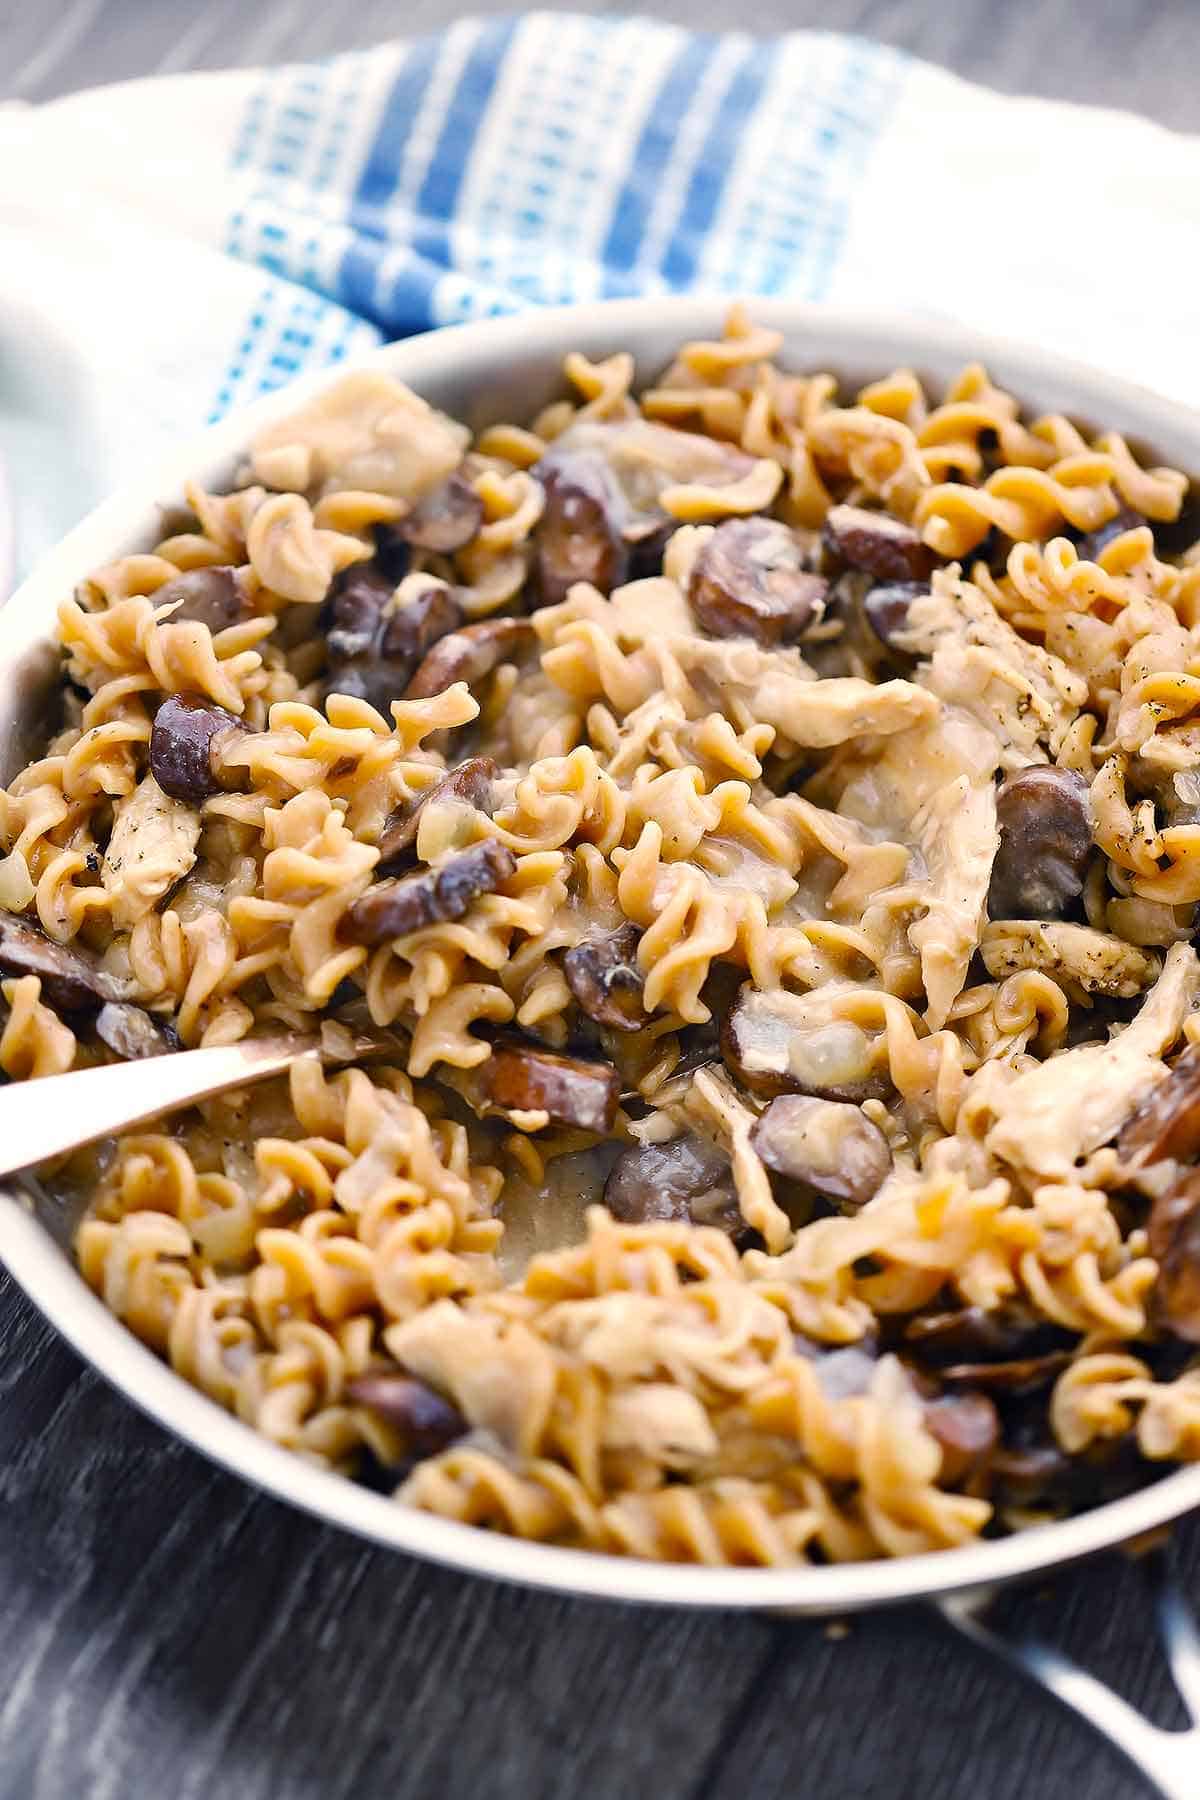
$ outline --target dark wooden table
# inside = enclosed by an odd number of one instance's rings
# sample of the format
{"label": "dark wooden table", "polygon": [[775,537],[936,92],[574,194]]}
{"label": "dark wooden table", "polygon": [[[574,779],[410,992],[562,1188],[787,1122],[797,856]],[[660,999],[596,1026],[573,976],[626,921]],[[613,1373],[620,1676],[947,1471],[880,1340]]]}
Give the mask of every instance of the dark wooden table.
{"label": "dark wooden table", "polygon": [[[0,1274],[0,1800],[369,1800],[374,1798],[739,1800],[1145,1800],[1145,1784],[1065,1713],[913,1611],[854,1621],[846,1634],[817,1624],[637,1611],[495,1588],[364,1547],[254,1494],[166,1437],[91,1376]],[[1180,129],[1200,129],[1200,8],[1186,0],[764,0],[748,12],[710,0],[665,0],[655,10],[692,25],[825,26],[875,35],[996,87],[1132,107]],[[455,9],[445,0],[359,0],[352,8],[318,0],[46,0],[0,0],[0,94],[39,100],[82,86],[158,72],[315,56],[445,24]],[[1164,1723],[1176,1722],[1176,1702],[1158,1659],[1135,1578],[1115,1561],[1069,1578],[1035,1608],[1065,1645]],[[1200,1595],[1200,1528],[1178,1534],[1189,1589]],[[479,10],[510,11],[510,0],[482,0]]]}

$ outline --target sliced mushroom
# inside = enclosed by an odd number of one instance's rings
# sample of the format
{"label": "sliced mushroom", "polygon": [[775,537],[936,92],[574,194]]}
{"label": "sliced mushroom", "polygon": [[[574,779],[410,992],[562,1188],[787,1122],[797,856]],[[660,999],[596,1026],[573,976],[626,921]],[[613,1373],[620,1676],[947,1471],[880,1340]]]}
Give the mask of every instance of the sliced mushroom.
{"label": "sliced mushroom", "polygon": [[461,549],[475,537],[483,521],[484,513],[483,503],[471,482],[461,471],[457,471],[413,507],[411,511],[387,531],[414,548],[445,555]]}
{"label": "sliced mushroom", "polygon": [[1042,1505],[1060,1506],[1067,1503],[1076,1475],[1074,1460],[1050,1441],[1027,1445],[998,1447],[991,1459],[989,1469],[994,1497],[999,1504],[1025,1508]]}
{"label": "sliced mushroom", "polygon": [[928,583],[917,581],[876,582],[868,591],[862,602],[863,613],[873,633],[885,646],[894,651],[901,648],[896,642],[897,637],[908,629],[910,608],[914,600],[930,591]]}
{"label": "sliced mushroom", "polygon": [[229,741],[246,730],[242,720],[198,694],[175,694],[163,699],[154,718],[149,749],[150,769],[164,793],[182,801],[201,802],[224,787],[238,784],[240,771],[224,777],[220,764],[220,752]]}
{"label": "sliced mushroom", "polygon": [[576,582],[588,582],[606,596],[628,578],[629,548],[622,533],[630,510],[608,461],[598,450],[549,451],[535,469],[546,494],[545,508],[536,530],[536,586],[540,605],[559,604]]}
{"label": "sliced mushroom", "polygon": [[431,787],[393,811],[387,820],[379,840],[380,861],[377,867],[379,872],[387,872],[407,858],[414,850],[423,810],[429,803],[455,799],[490,816],[493,802],[493,783],[499,772],[496,763],[489,757],[471,757],[459,763]]}
{"label": "sliced mushroom", "polygon": [[615,1219],[628,1224],[680,1221],[715,1227],[736,1238],[747,1230],[739,1208],[729,1158],[721,1149],[695,1133],[687,1133],[664,1143],[631,1146],[622,1151],[608,1177],[604,1191],[604,1203]]}
{"label": "sliced mushroom", "polygon": [[1168,1159],[1184,1161],[1194,1158],[1200,1150],[1200,1046],[1190,1045],[1178,1058],[1166,1079],[1155,1086],[1122,1127],[1116,1141],[1117,1153],[1126,1164],[1137,1168]]}
{"label": "sliced mushroom", "polygon": [[925,582],[932,573],[936,560],[934,554],[913,527],[887,514],[849,505],[832,507],[824,522],[823,536],[826,547],[838,561],[871,574],[881,581],[898,582],[908,581]]}
{"label": "sliced mushroom", "polygon": [[1177,1179],[1165,1190],[1155,1197],[1146,1222],[1149,1254],[1161,1263],[1168,1253],[1175,1234],[1184,1221],[1200,1206],[1200,1170],[1189,1169],[1180,1172]]}
{"label": "sliced mushroom", "polygon": [[1148,1222],[1149,1251],[1159,1264],[1153,1307],[1155,1320],[1180,1338],[1200,1344],[1200,1170],[1190,1169],[1154,1200]]}
{"label": "sliced mushroom", "polygon": [[693,564],[686,595],[697,621],[711,637],[748,637],[765,647],[793,641],[822,615],[829,583],[805,567],[805,549],[796,534],[777,521],[759,516],[722,522],[703,545]]}
{"label": "sliced mushroom", "polygon": [[603,1135],[612,1130],[621,1089],[617,1072],[611,1064],[552,1053],[534,1045],[502,1039],[478,1072],[487,1104],[504,1114],[546,1113],[550,1123]]}
{"label": "sliced mushroom", "polygon": [[451,631],[425,656],[407,686],[406,697],[412,699],[437,695],[456,682],[464,682],[473,687],[532,640],[533,628],[529,620],[505,617],[486,620]]}
{"label": "sliced mushroom", "polygon": [[916,1315],[906,1323],[904,1338],[918,1348],[923,1362],[959,1364],[1010,1363],[1017,1359],[1031,1359],[1049,1351],[1056,1351],[1071,1341],[1067,1333],[1020,1302],[1011,1302],[989,1310],[976,1306]]}
{"label": "sliced mushroom", "polygon": [[100,967],[95,958],[81,947],[61,945],[52,941],[37,928],[11,915],[0,914],[0,968],[19,975],[34,974],[42,980],[42,997],[54,1008],[68,1012],[93,1009],[105,1002],[125,999],[126,985]]}
{"label": "sliced mushroom", "polygon": [[546,506],[536,532],[538,600],[543,605],[560,601],[575,581],[588,580],[606,594],[635,576],[648,572],[660,555],[673,524],[659,501],[669,487],[697,483],[710,488],[738,483],[756,468],[754,459],[733,445],[637,417],[628,419],[578,422],[557,438],[533,470],[546,492]]}
{"label": "sliced mushroom", "polygon": [[215,635],[246,616],[246,601],[234,566],[215,566],[187,571],[158,589],[153,598],[155,607],[178,603],[170,622],[190,621],[202,623]]}
{"label": "sliced mushroom", "polygon": [[[325,626],[327,661],[326,693],[337,692],[379,704],[398,672],[383,670],[379,665],[379,641],[385,611],[397,584],[373,562],[353,563],[336,578],[323,622]],[[395,692],[402,691],[403,681]]]}
{"label": "sliced mushroom", "polygon": [[995,1406],[984,1394],[944,1395],[924,1402],[922,1421],[941,1449],[943,1458],[938,1480],[945,1486],[960,1486],[986,1466],[999,1441],[1000,1425]]}
{"label": "sliced mushroom", "polygon": [[1073,1353],[1069,1349],[1008,1361],[957,1363],[948,1365],[938,1372],[946,1385],[985,1389],[993,1392],[1020,1395],[1032,1392],[1049,1385],[1071,1364]]}
{"label": "sliced mushroom", "polygon": [[324,690],[364,699],[386,715],[391,701],[402,696],[417,664],[439,639],[462,624],[462,609],[444,583],[430,576],[411,576],[398,588],[377,565],[353,564],[336,582],[327,637],[327,675]]}
{"label": "sliced mushroom", "polygon": [[413,669],[434,645],[461,626],[463,619],[461,606],[447,587],[434,577],[411,576],[401,587],[384,621],[380,639],[380,650],[385,661]]}
{"label": "sliced mushroom", "polygon": [[96,1033],[105,1044],[126,1060],[139,1060],[177,1051],[180,1047],[179,1039],[173,1029],[159,1021],[141,1007],[129,1002],[108,1002],[100,1009],[95,1022]]}
{"label": "sliced mushroom", "polygon": [[1007,777],[996,794],[999,843],[992,869],[987,906],[991,919],[1057,919],[1081,893],[1092,843],[1092,827],[1088,784],[1076,772],[1047,765],[1034,765]]}
{"label": "sliced mushroom", "polygon": [[494,839],[487,839],[448,857],[436,867],[378,882],[350,906],[339,923],[339,936],[347,942],[374,947],[433,924],[461,918],[476,899],[499,888],[516,870],[514,853]]}
{"label": "sliced mushroom", "polygon": [[399,1431],[403,1440],[405,1460],[420,1460],[437,1454],[466,1433],[470,1426],[457,1407],[425,1382],[401,1373],[376,1372],[356,1377],[345,1384],[345,1396],[350,1403],[362,1406],[376,1413]]}
{"label": "sliced mushroom", "polygon": [[375,643],[383,613],[395,590],[396,583],[373,561],[359,561],[350,565],[335,578],[329,602],[327,637],[330,658],[350,661],[370,651]]}
{"label": "sliced mushroom", "polygon": [[870,1040],[855,1023],[816,1016],[804,997],[781,989],[761,991],[746,983],[724,1021],[721,1033],[721,1050],[728,1069],[749,1092],[766,1099],[788,1092],[856,1103],[885,1096],[888,1084],[874,1073]]}
{"label": "sliced mushroom", "polygon": [[751,1130],[750,1143],[770,1174],[787,1189],[818,1195],[847,1213],[857,1212],[872,1198],[892,1169],[892,1156],[884,1134],[853,1104],[791,1094],[773,1099]]}
{"label": "sliced mushroom", "polygon": [[626,924],[614,931],[594,934],[567,952],[563,960],[563,972],[570,991],[583,1012],[598,1023],[623,1032],[637,1032],[649,1019],[643,1003],[644,980],[637,961],[637,948],[641,934],[632,924]]}
{"label": "sliced mushroom", "polygon": [[1093,532],[1083,535],[1077,542],[1077,552],[1080,560],[1095,561],[1110,542],[1127,531],[1146,525],[1148,521],[1143,515],[1129,508],[1122,508],[1114,518]]}

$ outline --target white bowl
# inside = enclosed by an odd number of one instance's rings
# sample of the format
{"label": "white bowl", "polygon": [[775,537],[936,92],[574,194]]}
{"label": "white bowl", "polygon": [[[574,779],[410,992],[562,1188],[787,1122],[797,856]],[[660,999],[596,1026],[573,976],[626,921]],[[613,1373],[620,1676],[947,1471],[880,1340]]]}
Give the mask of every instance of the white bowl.
{"label": "white bowl", "polygon": [[[621,1599],[682,1605],[839,1612],[926,1595],[990,1586],[1123,1542],[1200,1506],[1200,1466],[1178,1472],[1133,1495],[1060,1523],[941,1554],[863,1564],[777,1570],[697,1568],[643,1562],[523,1542],[414,1511],[300,1460],[252,1431],[173,1373],[108,1312],[78,1276],[68,1255],[69,1222],[20,1195],[0,1193],[0,1256],[30,1297],[87,1361],[145,1411],[207,1455],[271,1493],[369,1539],[486,1576]],[[774,300],[752,303],[753,317],[786,333],[783,362],[799,369],[830,369],[852,385],[907,364],[937,388],[968,360],[983,359],[993,377],[1036,410],[1061,410],[1088,424],[1116,428],[1174,466],[1200,470],[1200,417],[1169,400],[1041,351],[882,314],[854,314]],[[635,352],[640,382],[659,372],[684,340],[719,335],[727,300],[695,298],[595,304],[458,327],[385,347],[368,358],[474,429],[504,418],[525,421],[561,389],[561,358],[573,348],[595,357],[623,348]],[[0,613],[0,777],[7,781],[37,746],[44,697],[58,669],[50,634],[57,602],[95,567],[158,539],[161,506],[178,503],[186,478],[217,487],[231,480],[235,461],[258,429],[337,376],[329,370],[273,394],[209,430],[162,462],[153,481],[103,503],[49,554]]]}

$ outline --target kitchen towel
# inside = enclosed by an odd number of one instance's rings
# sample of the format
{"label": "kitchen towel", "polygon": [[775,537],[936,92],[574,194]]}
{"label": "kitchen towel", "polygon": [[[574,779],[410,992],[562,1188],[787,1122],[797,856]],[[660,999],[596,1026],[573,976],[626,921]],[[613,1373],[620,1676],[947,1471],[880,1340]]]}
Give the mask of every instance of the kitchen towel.
{"label": "kitchen towel", "polygon": [[0,440],[18,493],[21,561],[165,444],[307,368],[350,357],[387,337],[539,305],[686,290],[775,294],[938,317],[1044,343],[1200,403],[1194,322],[1200,254],[1200,142],[1123,114],[998,95],[874,43],[819,32],[701,35],[649,20],[533,13],[457,22],[444,33],[308,65],[152,79],[78,94],[40,107],[0,106]]}

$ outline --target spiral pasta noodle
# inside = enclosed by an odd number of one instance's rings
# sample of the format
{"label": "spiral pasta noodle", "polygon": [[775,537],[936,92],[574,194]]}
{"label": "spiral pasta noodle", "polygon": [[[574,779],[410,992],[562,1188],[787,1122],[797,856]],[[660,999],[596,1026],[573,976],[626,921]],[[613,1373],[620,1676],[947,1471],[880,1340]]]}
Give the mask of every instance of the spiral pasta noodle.
{"label": "spiral pasta noodle", "polygon": [[1190,1117],[1200,1034],[1200,548],[1180,551],[1187,479],[1058,414],[1029,414],[976,363],[937,395],[900,367],[847,394],[829,373],[788,368],[781,338],[735,307],[720,338],[690,344],[639,394],[629,353],[566,359],[564,394],[535,418],[470,435],[378,369],[354,372],[260,434],[232,493],[191,486],[172,534],[100,569],[59,605],[63,703],[57,728],[0,795],[0,1073],[34,1081],[124,1055],[284,1030],[313,1034],[324,1056],[41,1173],[76,1206],[78,1267],[115,1314],[203,1394],[278,1444],[445,1517],[554,1544],[700,1564],[762,1567],[927,1553],[1062,1513],[1122,1482],[1200,1455],[1200,1189]]}

